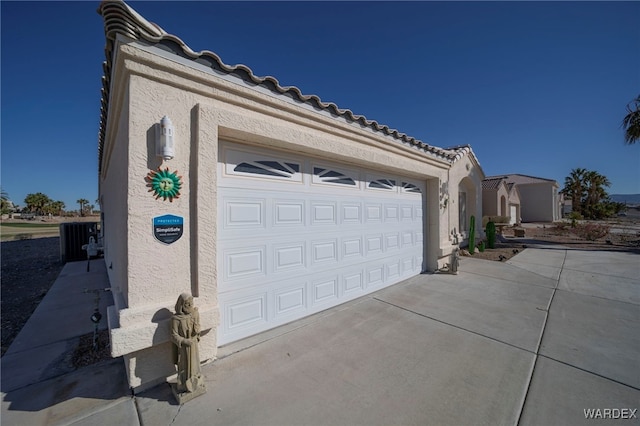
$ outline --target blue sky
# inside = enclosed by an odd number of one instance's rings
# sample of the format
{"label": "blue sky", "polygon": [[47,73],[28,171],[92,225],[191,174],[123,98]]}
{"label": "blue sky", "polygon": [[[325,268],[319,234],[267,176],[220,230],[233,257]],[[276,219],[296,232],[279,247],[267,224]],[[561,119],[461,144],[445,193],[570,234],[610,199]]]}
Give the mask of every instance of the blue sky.
{"label": "blue sky", "polygon": [[[144,17],[185,41],[193,50],[212,50],[227,64],[246,64],[259,76],[272,75],[284,86],[298,86],[304,94],[312,94],[440,148],[470,143],[487,175],[518,173],[554,179],[562,185],[571,169],[580,167],[601,172],[613,182],[608,193],[640,193],[640,145],[624,145],[621,124],[626,104],[640,93],[640,2],[135,2],[127,2]],[[26,194],[41,192],[75,210],[77,198],[97,199],[97,141],[104,42],[102,19],[96,12],[99,2],[0,2],[1,23],[1,185],[15,203],[23,205]]]}

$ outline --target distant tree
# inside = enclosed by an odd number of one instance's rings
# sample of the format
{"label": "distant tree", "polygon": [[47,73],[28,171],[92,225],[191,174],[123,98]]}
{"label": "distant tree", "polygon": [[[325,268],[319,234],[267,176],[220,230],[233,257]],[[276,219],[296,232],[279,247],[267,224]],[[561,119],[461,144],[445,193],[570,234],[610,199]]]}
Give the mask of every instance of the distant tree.
{"label": "distant tree", "polygon": [[640,94],[633,101],[628,104],[626,108],[628,113],[623,120],[622,125],[625,130],[625,144],[635,144],[640,138]]}
{"label": "distant tree", "polygon": [[582,168],[578,168],[572,170],[569,176],[565,177],[565,186],[560,192],[572,200],[572,211],[581,215],[583,214],[582,201],[585,196],[586,192],[585,184],[584,180],[587,170]]}
{"label": "distant tree", "polygon": [[61,216],[65,207],[66,207],[64,202],[60,201],[55,201],[51,203],[52,207],[52,214],[54,214],[58,216]]}
{"label": "distant tree", "polygon": [[80,215],[83,216],[84,216],[84,208],[85,204],[87,204],[90,202],[86,199],[82,198],[76,201],[80,206]]}
{"label": "distant tree", "polygon": [[607,177],[595,171],[589,171],[585,169],[579,168],[571,171],[570,175],[565,178],[565,186],[561,192],[566,196],[572,198],[572,213],[588,219],[601,219],[615,215],[622,209],[623,204],[614,202],[610,200],[605,188],[611,185]]}
{"label": "distant tree", "polygon": [[0,206],[1,214],[8,214],[10,211],[10,203],[8,193],[4,190],[0,188]]}
{"label": "distant tree", "polygon": [[584,211],[583,215],[587,218],[596,219],[601,219],[608,216],[608,213],[611,208],[611,206],[603,202],[610,201],[605,188],[610,186],[610,182],[607,177],[602,175],[595,171],[589,171],[585,174],[586,192],[586,197],[583,202],[583,207]]}
{"label": "distant tree", "polygon": [[34,212],[40,214],[44,212],[44,207],[51,203],[52,200],[46,195],[40,192],[33,194],[29,194],[26,196],[24,201],[29,212]]}

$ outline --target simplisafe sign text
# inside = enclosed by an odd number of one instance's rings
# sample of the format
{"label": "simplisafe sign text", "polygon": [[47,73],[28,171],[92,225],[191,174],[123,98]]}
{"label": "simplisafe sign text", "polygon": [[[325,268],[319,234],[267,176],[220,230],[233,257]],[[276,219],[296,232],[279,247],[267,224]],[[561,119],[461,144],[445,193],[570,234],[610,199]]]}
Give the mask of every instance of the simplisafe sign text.
{"label": "simplisafe sign text", "polygon": [[170,244],[180,239],[183,233],[183,217],[172,215],[164,215],[153,218],[153,232],[156,239],[161,242],[166,244]]}

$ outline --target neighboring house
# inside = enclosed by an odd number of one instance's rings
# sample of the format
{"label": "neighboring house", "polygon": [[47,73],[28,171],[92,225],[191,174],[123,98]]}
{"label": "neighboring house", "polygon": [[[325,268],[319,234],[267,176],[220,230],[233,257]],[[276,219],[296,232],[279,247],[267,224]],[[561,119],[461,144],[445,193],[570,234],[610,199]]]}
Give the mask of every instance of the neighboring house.
{"label": "neighboring house", "polygon": [[[100,4],[106,35],[106,57],[99,142],[99,183],[104,255],[115,305],[107,310],[112,356],[123,356],[130,385],[136,392],[161,382],[174,372],[168,322],[179,294],[190,291],[199,307],[203,333],[199,352],[203,361],[215,359],[218,347],[323,310],[445,265],[465,234],[470,215],[481,216],[483,171],[470,147],[437,148],[290,87],[283,87],[272,77],[257,77],[246,65],[227,66],[211,51],[194,52],[179,39],[145,20],[123,2],[109,1]],[[160,122],[166,115],[174,125],[165,131],[173,140],[173,151],[157,157],[155,144]],[[158,168],[164,175],[161,183],[150,182]]]}
{"label": "neighboring house", "polygon": [[562,193],[560,193],[560,196],[563,197],[562,213],[564,217],[572,213],[573,209],[573,204],[572,199],[568,199],[564,198]]}
{"label": "neighboring house", "polygon": [[495,177],[493,178],[487,178],[482,181],[482,200],[483,216],[509,216],[509,224],[516,224],[521,222],[521,204],[519,192],[517,186],[513,183],[508,183],[505,177]]}
{"label": "neighboring house", "polygon": [[[508,185],[512,184],[516,187],[519,195],[520,205],[520,218],[522,222],[554,222],[562,219],[562,207],[564,200],[559,191],[559,185],[555,180],[530,176],[519,174],[507,174],[509,175],[489,176],[484,181],[489,181],[502,180]],[[483,207],[485,215],[488,215],[486,207]]]}

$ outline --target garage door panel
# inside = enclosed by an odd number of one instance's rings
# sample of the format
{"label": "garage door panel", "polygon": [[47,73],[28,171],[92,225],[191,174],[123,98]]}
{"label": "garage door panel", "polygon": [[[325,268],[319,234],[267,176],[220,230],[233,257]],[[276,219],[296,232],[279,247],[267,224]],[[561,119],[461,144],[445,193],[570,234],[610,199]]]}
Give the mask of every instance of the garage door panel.
{"label": "garage door panel", "polygon": [[303,241],[284,244],[274,244],[272,252],[273,252],[274,265],[273,272],[287,272],[296,269],[302,269],[306,268],[306,243]]}
{"label": "garage door panel", "polygon": [[373,204],[367,203],[365,206],[365,223],[378,223],[382,221],[383,214],[382,211],[382,204]]}
{"label": "garage door panel", "polygon": [[399,219],[399,206],[396,204],[386,204],[384,208],[385,208],[385,214],[384,216],[385,222],[397,222]]}
{"label": "garage door panel", "polygon": [[273,226],[276,227],[304,226],[305,222],[305,201],[287,200],[275,200],[274,203]]}
{"label": "garage door panel", "polygon": [[266,275],[266,246],[258,246],[232,250],[224,250],[223,255],[225,268],[224,269],[224,278],[229,281],[246,278]]}
{"label": "garage door panel", "polygon": [[225,165],[224,149],[220,157],[218,197],[218,263],[219,269],[218,294],[221,310],[221,324],[218,334],[218,344],[225,344],[315,313],[395,283],[420,272],[423,262],[423,204],[424,184],[395,177],[367,173],[327,162],[269,153],[264,150],[243,147],[231,150],[233,167]]}
{"label": "garage door panel", "polygon": [[308,306],[307,299],[307,282],[301,282],[303,283],[281,289],[274,290],[274,313],[275,317],[280,319],[298,315],[304,313]]}
{"label": "garage door panel", "polygon": [[362,240],[362,236],[358,235],[359,236],[345,237],[342,240],[342,259],[344,260],[355,257],[360,258],[364,258],[364,250]]}
{"label": "garage door panel", "polygon": [[341,205],[342,210],[342,224],[353,225],[362,223],[362,203],[343,202]]}
{"label": "garage door panel", "polygon": [[337,225],[337,205],[335,202],[317,201],[311,201],[311,226],[324,226],[328,225],[333,226]]}
{"label": "garage door panel", "polygon": [[227,334],[238,329],[254,327],[262,327],[268,323],[267,312],[267,293],[263,292],[256,294],[254,293],[247,297],[234,300],[224,305],[224,311],[226,315],[225,328]]}
{"label": "garage door panel", "polygon": [[383,249],[383,234],[371,234],[365,236],[365,241],[366,255],[368,256],[377,254],[381,254]]}
{"label": "garage door panel", "polygon": [[311,289],[310,293],[312,306],[316,307],[320,305],[334,305],[338,298],[338,275],[333,275],[317,279],[311,280]]}
{"label": "garage door panel", "polygon": [[324,265],[338,262],[338,243],[336,238],[331,240],[317,240],[311,242],[311,264],[315,266],[315,265],[322,264]]}
{"label": "garage door panel", "polygon": [[348,297],[354,295],[361,294],[364,290],[364,273],[362,269],[357,270],[353,271],[343,274],[343,284],[342,291],[344,295]]}
{"label": "garage door panel", "polygon": [[266,200],[262,199],[226,199],[223,201],[225,212],[225,220],[224,224],[225,228],[239,228],[243,229],[252,228],[264,228],[266,212],[265,210]]}
{"label": "garage door panel", "polygon": [[384,236],[384,249],[386,252],[390,252],[396,250],[398,250],[400,245],[400,238],[399,233],[395,232],[393,233],[386,233]]}
{"label": "garage door panel", "polygon": [[374,266],[368,268],[366,277],[367,279],[366,283],[367,287],[373,287],[382,285],[384,280],[384,265],[379,263]]}

